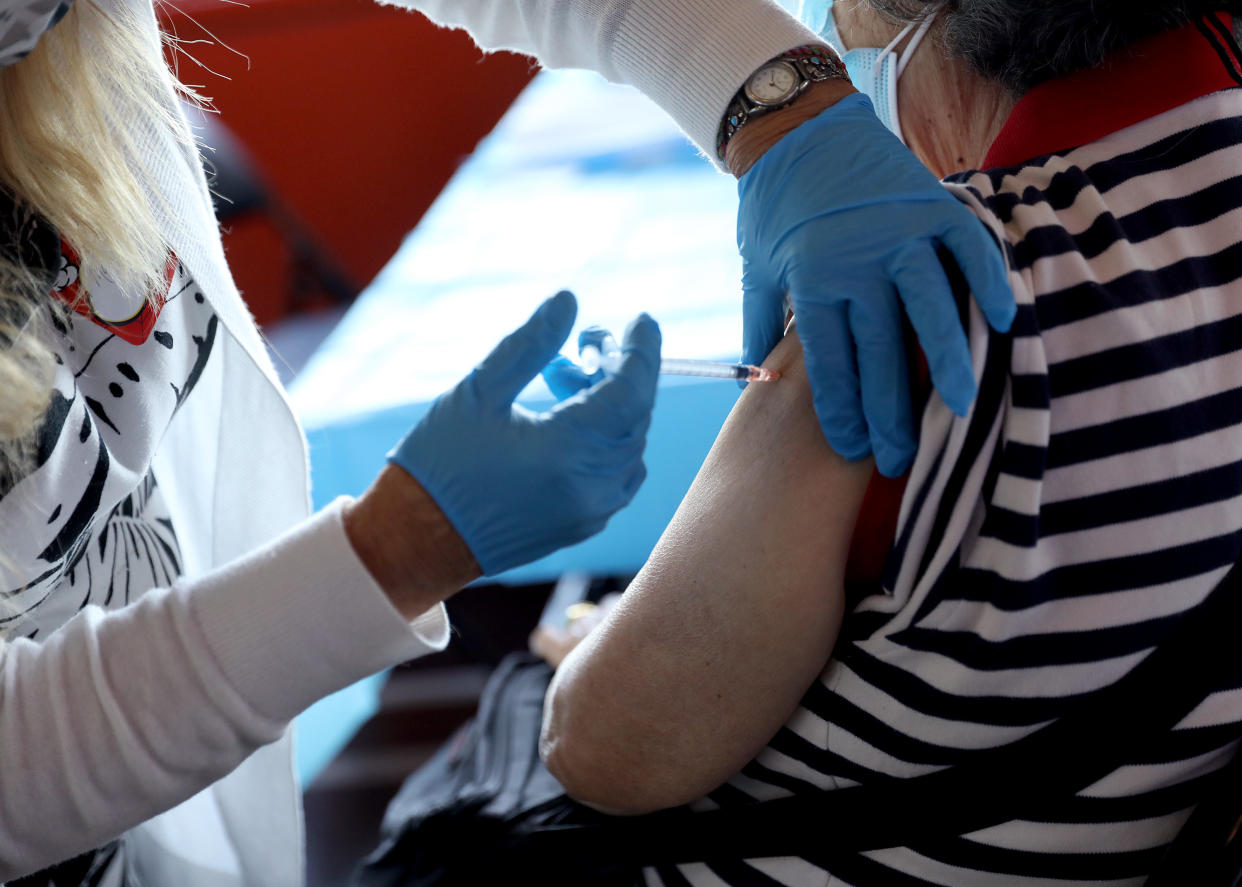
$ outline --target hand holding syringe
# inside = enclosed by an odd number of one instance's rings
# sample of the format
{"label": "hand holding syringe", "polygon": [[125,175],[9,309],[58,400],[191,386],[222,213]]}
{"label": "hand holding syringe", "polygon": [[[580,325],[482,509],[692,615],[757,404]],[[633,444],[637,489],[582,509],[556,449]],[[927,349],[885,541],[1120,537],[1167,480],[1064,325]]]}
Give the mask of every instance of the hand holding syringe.
{"label": "hand holding syringe", "polygon": [[[744,381],[769,382],[781,378],[779,373],[762,367],[746,364],[687,359],[675,359],[663,358],[660,365],[660,373]],[[601,369],[608,374],[615,373],[620,364],[622,354],[613,335],[602,327],[592,326],[579,334],[579,358],[581,371],[590,377]]]}

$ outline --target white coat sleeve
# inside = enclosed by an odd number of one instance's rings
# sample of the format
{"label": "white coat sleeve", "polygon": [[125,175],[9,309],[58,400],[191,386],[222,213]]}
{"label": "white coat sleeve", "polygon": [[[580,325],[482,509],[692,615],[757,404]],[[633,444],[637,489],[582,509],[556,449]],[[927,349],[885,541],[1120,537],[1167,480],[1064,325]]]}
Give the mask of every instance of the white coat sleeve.
{"label": "white coat sleeve", "polygon": [[0,882],[12,879],[100,845],[138,823],[181,802],[232,770],[255,749],[278,738],[294,716],[318,699],[372,673],[446,645],[449,627],[441,606],[408,623],[394,609],[357,558],[345,534],[338,503],[248,557],[199,578],[152,590],[125,608],[107,613],[88,607],[39,645],[22,639],[0,647]]}
{"label": "white coat sleeve", "polygon": [[463,28],[485,49],[509,49],[533,55],[548,68],[591,68],[614,82],[632,84],[660,105],[708,157],[715,159],[715,137],[727,103],[746,78],[765,61],[793,47],[817,41],[817,37],[771,0],[378,0],[419,11],[438,24]]}

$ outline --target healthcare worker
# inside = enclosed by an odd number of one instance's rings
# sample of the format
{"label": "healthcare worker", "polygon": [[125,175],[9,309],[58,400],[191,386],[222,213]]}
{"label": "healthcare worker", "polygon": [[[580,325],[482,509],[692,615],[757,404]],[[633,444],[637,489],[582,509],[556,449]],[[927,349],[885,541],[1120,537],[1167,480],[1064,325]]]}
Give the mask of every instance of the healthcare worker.
{"label": "healthcare worker", "polygon": [[[640,316],[625,337],[626,360],[617,377],[538,417],[511,407],[518,390],[556,353],[574,320],[573,297],[554,296],[435,408],[391,453],[391,464],[357,502],[341,501],[309,519],[305,444],[225,263],[198,154],[163,58],[152,5],[144,0],[7,0],[0,11],[0,338],[0,569],[5,643],[0,660],[0,879],[32,884],[294,886],[303,880],[299,797],[290,762],[289,721],[311,702],[357,679],[445,644],[447,629],[439,602],[472,579],[529,560],[594,532],[631,496],[642,478],[641,451],[654,391],[660,337],[652,321]],[[774,313],[800,254],[786,251],[810,217],[838,218],[856,235],[838,266],[875,285],[800,304],[842,343],[851,324],[869,344],[900,336],[894,287],[904,266],[892,256],[928,256],[940,237],[985,288],[995,257],[971,262],[980,229],[953,204],[919,190],[927,176],[890,146],[891,173],[867,188],[872,217],[846,187],[864,179],[847,158],[835,175],[847,209],[829,191],[801,188],[785,198],[743,197],[771,209],[745,242],[790,226],[795,235],[747,257],[752,353],[766,349]],[[566,44],[602,33],[613,62],[638,55],[645,89],[694,118],[699,143],[720,118],[754,52],[782,54],[809,36],[767,3],[698,2],[669,10],[642,1],[610,7],[560,4],[550,25],[574,23]],[[800,180],[805,142],[780,139],[794,121],[849,91],[832,55],[813,47],[797,56],[832,76],[740,126],[722,147],[738,170],[762,155],[760,182]],[[844,428],[862,452],[870,446],[848,370],[838,384],[848,409],[820,408],[831,438]],[[868,145],[881,130],[850,118],[841,124]],[[689,79],[694,60],[743,58]],[[874,384],[866,365],[881,349],[860,351],[862,391]],[[695,37],[668,53],[671,32]],[[883,436],[902,422],[871,421]],[[1006,323],[1003,286],[995,315]],[[825,347],[826,360],[850,353]]]}

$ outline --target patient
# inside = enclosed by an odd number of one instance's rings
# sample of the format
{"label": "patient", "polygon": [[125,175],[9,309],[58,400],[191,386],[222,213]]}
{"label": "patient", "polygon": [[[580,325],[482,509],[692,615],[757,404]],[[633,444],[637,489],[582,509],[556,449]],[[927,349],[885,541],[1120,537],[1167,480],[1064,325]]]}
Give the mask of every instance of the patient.
{"label": "patient", "polygon": [[[546,700],[542,748],[547,765],[575,798],[612,813],[633,814],[691,802],[722,806],[935,771],[1030,734],[1087,694],[1118,680],[1212,589],[1242,550],[1242,464],[1236,461],[1242,406],[1221,414],[1208,397],[1240,386],[1229,346],[1207,331],[1172,352],[1164,339],[1242,310],[1242,269],[1236,259],[1216,259],[1188,285],[1154,272],[1139,285],[1125,272],[1189,261],[1237,242],[1237,230],[1188,225],[1175,197],[1210,188],[1228,191],[1227,207],[1242,207],[1242,184],[1234,177],[1242,135],[1242,97],[1220,80],[1220,59],[1194,26],[1159,33],[1114,56],[1116,30],[1099,37],[1105,72],[1053,72],[1061,79],[1026,84],[1044,108],[1060,101],[1066,142],[1023,147],[1053,127],[1005,128],[1006,155],[988,151],[1009,117],[1033,112],[1015,100],[1016,83],[982,76],[946,46],[943,23],[938,21],[898,82],[901,124],[908,145],[938,175],[989,165],[1011,167],[1003,174],[963,174],[951,187],[1007,246],[1020,320],[1012,337],[991,334],[973,305],[963,310],[981,393],[970,416],[956,418],[933,393],[923,412],[920,443],[885,584],[847,610],[844,588],[856,527],[895,522],[896,499],[865,496],[874,476],[871,462],[847,463],[830,451],[815,421],[798,338],[787,335],[767,361],[784,379],[744,392],[680,508],[642,571],[610,615],[563,659]],[[813,847],[801,858],[726,860],[647,872],[648,884],[994,884],[1141,883],[1217,769],[1233,755],[1232,734],[1187,730],[1242,721],[1235,690],[1209,698],[1191,721],[1144,751],[1121,749],[1114,775],[1028,822],[1009,822],[942,844],[830,859]],[[1176,100],[1101,131],[1068,100],[1106,97],[1122,77],[1118,103],[1137,93],[1161,56],[1195,65]],[[902,29],[861,0],[834,9],[846,48],[884,46]],[[1189,401],[1221,437],[1206,445],[1174,406]],[[1161,482],[1209,470],[1228,479],[1216,490]],[[1182,553],[1206,539],[1220,546],[1211,555]],[[1020,7],[995,1],[1000,18]],[[1012,27],[1008,39],[1026,39],[1026,27]],[[888,9],[927,9],[911,0]],[[1168,171],[1194,169],[1191,181]]]}
{"label": "patient", "polygon": [[[829,659],[842,623],[848,562],[868,562],[871,568],[849,578],[878,585],[873,539],[854,532],[869,484],[883,490],[869,502],[868,525],[895,525],[898,502],[870,460],[848,463],[830,449],[816,423],[798,337],[787,335],[764,364],[783,373],[779,384],[747,388],[729,417],[695,481],[648,562],[612,613],[564,662],[549,693],[543,740],[548,765],[577,798],[615,812],[634,813],[678,805],[707,794],[749,763],[786,720]],[[1006,91],[929,47],[914,56],[899,83],[903,131],[909,146],[937,176],[979,164],[1014,101]],[[847,46],[886,46],[900,28],[884,20],[864,2],[835,7],[836,23]],[[534,648],[556,665],[579,638],[542,632],[532,640]]]}

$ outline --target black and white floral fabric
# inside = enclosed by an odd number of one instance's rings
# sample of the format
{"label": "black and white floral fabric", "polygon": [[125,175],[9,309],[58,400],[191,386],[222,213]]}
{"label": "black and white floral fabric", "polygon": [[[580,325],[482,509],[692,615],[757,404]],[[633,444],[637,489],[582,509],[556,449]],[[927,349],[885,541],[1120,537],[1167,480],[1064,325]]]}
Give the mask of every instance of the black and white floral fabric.
{"label": "black and white floral fabric", "polygon": [[[149,464],[166,427],[206,366],[220,328],[216,314],[182,268],[178,269],[153,334],[141,345],[131,344],[78,314],[51,318],[46,335],[57,356],[58,364],[52,401],[40,432],[35,468],[27,477],[0,482],[0,529],[6,541],[5,562],[0,562],[0,631],[4,636],[37,638],[56,629],[86,605],[119,608],[152,587],[168,586],[182,571],[176,535]],[[73,269],[61,267],[59,286],[74,277]]]}
{"label": "black and white floral fabric", "polygon": [[[149,464],[165,429],[202,374],[221,330],[219,320],[201,291],[179,265],[151,337],[136,346],[80,314],[46,312],[44,336],[58,358],[55,389],[40,432],[34,469],[23,478],[0,478],[0,537],[5,541],[0,563],[0,637],[41,640],[90,604],[109,610],[122,607],[152,588],[169,586],[183,571],[176,530]],[[118,841],[98,851],[19,881],[20,887],[125,887],[124,847]],[[54,289],[61,289],[76,282],[76,267],[61,260]]]}

